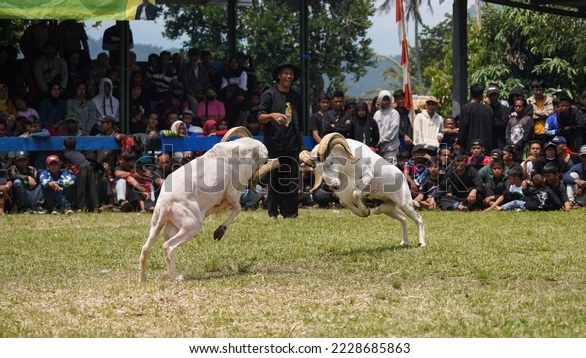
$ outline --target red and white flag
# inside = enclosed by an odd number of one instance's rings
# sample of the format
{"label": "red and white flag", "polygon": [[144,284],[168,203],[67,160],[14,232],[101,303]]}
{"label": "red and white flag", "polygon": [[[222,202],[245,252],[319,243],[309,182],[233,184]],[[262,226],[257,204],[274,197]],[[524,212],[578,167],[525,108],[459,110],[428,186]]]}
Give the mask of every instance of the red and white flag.
{"label": "red and white flag", "polygon": [[398,25],[399,31],[399,39],[401,46],[401,59],[400,63],[402,67],[403,71],[403,89],[405,93],[405,99],[404,106],[411,109],[412,105],[412,97],[410,87],[410,72],[409,51],[404,13],[404,7],[403,0],[396,0],[396,21]]}

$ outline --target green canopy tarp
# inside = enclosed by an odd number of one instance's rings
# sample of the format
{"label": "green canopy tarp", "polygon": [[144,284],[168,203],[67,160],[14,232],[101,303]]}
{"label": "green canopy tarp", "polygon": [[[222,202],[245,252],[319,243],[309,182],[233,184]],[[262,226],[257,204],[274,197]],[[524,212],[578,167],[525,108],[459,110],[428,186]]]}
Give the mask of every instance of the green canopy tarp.
{"label": "green canopy tarp", "polygon": [[[7,19],[23,19],[34,20],[36,19],[59,20],[71,19],[76,20],[130,20],[134,19],[136,12],[136,7],[143,2],[140,0],[2,0],[0,7],[0,18]],[[152,0],[149,2],[153,3],[156,2]]]}

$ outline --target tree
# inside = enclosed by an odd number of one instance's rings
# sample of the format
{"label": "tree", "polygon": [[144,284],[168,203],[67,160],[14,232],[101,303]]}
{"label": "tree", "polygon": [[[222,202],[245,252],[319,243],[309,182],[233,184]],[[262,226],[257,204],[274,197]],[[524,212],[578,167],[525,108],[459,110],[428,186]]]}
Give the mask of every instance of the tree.
{"label": "tree", "polygon": [[[352,74],[357,80],[365,75],[367,67],[374,65],[374,52],[371,48],[371,42],[366,33],[371,24],[369,17],[376,12],[372,0],[328,0],[324,1],[308,1],[309,11],[309,41],[308,45],[310,98],[315,98],[317,94],[325,90],[325,79],[329,81],[329,89],[342,89],[346,74]],[[251,8],[238,8],[239,22],[237,32],[239,46],[252,48],[257,56],[257,77],[270,83],[271,69],[283,61],[300,64],[299,49],[300,36],[299,25],[299,1],[262,0],[254,1]],[[185,34],[189,36],[188,45],[213,50],[218,58],[224,58],[227,51],[226,40],[227,26],[226,7],[173,5],[165,13],[167,37],[177,38]]]}

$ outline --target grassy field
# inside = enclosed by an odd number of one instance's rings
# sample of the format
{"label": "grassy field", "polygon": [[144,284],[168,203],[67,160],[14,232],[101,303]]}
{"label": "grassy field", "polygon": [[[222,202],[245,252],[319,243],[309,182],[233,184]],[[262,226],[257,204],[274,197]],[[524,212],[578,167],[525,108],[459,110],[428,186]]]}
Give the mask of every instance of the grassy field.
{"label": "grassy field", "polygon": [[427,231],[427,248],[417,249],[415,225],[410,221],[411,248],[400,248],[400,224],[386,217],[358,218],[346,210],[301,210],[299,219],[269,221],[265,212],[243,212],[220,242],[214,241],[211,236],[221,219],[210,217],[200,235],[177,251],[177,269],[186,279],[178,284],[168,281],[162,253],[162,238],[156,243],[147,265],[148,282],[140,284],[137,279],[138,258],[149,228],[150,216],[116,213],[45,216],[6,215],[0,218],[2,241],[0,248],[0,337],[456,337],[586,337],[586,235],[583,222],[584,211],[545,213],[469,213],[423,212]]}

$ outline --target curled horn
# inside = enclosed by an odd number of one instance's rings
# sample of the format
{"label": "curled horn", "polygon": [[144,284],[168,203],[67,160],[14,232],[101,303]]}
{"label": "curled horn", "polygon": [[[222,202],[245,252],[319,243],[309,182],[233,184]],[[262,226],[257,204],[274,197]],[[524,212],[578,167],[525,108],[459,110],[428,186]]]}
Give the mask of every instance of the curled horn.
{"label": "curled horn", "polygon": [[252,176],[249,181],[248,185],[250,190],[254,193],[256,193],[256,186],[262,177],[268,174],[270,171],[278,168],[280,164],[278,159],[272,159],[258,169]]}
{"label": "curled horn", "polygon": [[315,182],[313,188],[312,187],[312,192],[318,189],[321,185],[323,181],[323,177],[316,171],[313,172],[315,178]]}
{"label": "curled horn", "polygon": [[313,168],[314,166],[315,168],[315,162],[314,158],[311,157],[311,153],[308,150],[304,150],[300,152],[299,156],[299,160],[304,163],[308,166]]}
{"label": "curled horn", "polygon": [[323,162],[327,156],[336,145],[341,145],[344,149],[353,164],[359,160],[353,154],[344,136],[339,133],[330,133],[323,138],[319,145],[318,150],[318,161]]}
{"label": "curled horn", "polygon": [[237,126],[230,129],[222,138],[220,142],[225,142],[229,140],[230,138],[235,136],[240,138],[243,137],[252,137],[252,135],[249,130],[245,127],[241,126]]}

